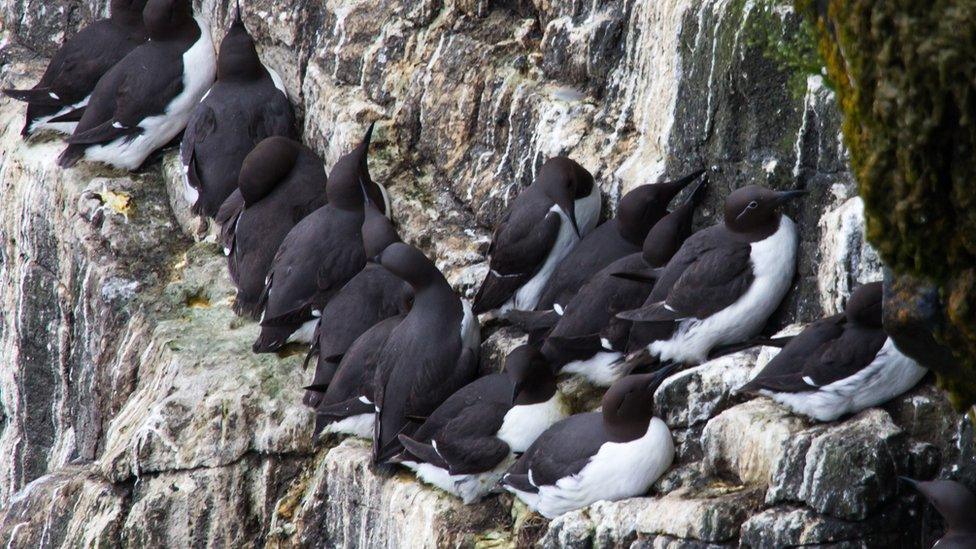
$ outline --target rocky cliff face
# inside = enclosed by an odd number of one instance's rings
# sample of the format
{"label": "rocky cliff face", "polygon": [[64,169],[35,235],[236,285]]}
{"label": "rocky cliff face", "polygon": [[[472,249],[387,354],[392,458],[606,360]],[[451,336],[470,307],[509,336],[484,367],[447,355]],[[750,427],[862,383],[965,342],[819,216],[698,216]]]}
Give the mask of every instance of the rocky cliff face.
{"label": "rocky cliff face", "polygon": [[[731,391],[771,357],[772,349],[742,352],[676,375],[656,396],[678,441],[679,460],[648,497],[598,505],[545,523],[505,495],[468,507],[401,474],[389,476],[369,469],[365,443],[351,440],[312,444],[310,413],[301,406],[301,357],[254,356],[249,351],[257,326],[233,317],[223,258],[180,199],[173,152],[134,175],[89,166],[63,172],[54,167],[57,141],[20,142],[22,106],[0,99],[0,303],[0,543],[7,547],[216,546],[505,547],[536,542],[567,546],[697,547],[837,544],[844,547],[918,546],[940,528],[919,500],[897,482],[897,475],[946,476],[976,482],[973,429],[929,382],[884,407],[833,424],[813,425],[762,399],[746,402]],[[748,182],[813,191],[791,214],[804,234],[797,282],[770,331],[840,310],[854,284],[881,278],[881,264],[863,237],[863,208],[850,176],[833,94],[820,76],[803,73],[795,62],[799,19],[788,6],[753,0],[467,0],[367,1],[243,0],[245,22],[261,43],[262,57],[283,75],[304,122],[305,138],[331,165],[371,121],[379,121],[370,170],[391,189],[398,223],[408,239],[430,253],[461,292],[470,292],[486,271],[483,255],[493,221],[549,155],[570,154],[593,172],[607,196],[607,210],[628,189],[701,166],[711,169],[712,181],[697,224],[711,224],[729,190]],[[65,34],[104,10],[104,2],[0,0],[3,19],[2,86],[32,84]],[[520,333],[490,325],[484,328],[484,369],[494,368]],[[229,20],[230,2],[206,0],[194,4],[220,37]],[[573,379],[562,383],[580,410],[594,405],[593,395]]]}

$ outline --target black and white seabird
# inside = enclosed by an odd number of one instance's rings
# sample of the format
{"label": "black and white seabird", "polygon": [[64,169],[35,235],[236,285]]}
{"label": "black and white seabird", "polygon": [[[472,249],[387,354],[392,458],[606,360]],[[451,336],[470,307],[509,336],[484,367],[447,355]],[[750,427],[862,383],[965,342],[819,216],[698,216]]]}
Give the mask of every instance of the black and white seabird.
{"label": "black and white seabird", "polygon": [[148,0],[143,15],[149,39],[131,51],[99,80],[76,128],[59,160],[61,167],[70,167],[82,159],[109,164],[122,169],[135,170],[154,152],[164,146],[184,129],[193,109],[212,85],[216,70],[216,59],[209,27],[203,19],[194,16],[190,0]]}
{"label": "black and white seabird", "polygon": [[504,312],[511,309],[534,310],[547,282],[558,265],[581,239],[594,228],[599,218],[600,194],[591,174],[574,161],[564,157],[556,157],[547,161],[542,167],[534,183],[518,195],[495,231],[489,251],[489,271],[477,294],[473,307],[476,314],[499,308]]}
{"label": "black and white seabird", "polygon": [[543,356],[533,347],[524,345],[512,351],[507,358],[504,372],[482,377],[460,389],[439,406],[412,436],[400,435],[405,451],[393,460],[414,471],[421,480],[459,497],[467,504],[473,503],[492,490],[518,454],[523,453],[545,430],[568,415],[568,407],[557,388],[554,374]]}
{"label": "black and white seabird", "polygon": [[[618,259],[641,251],[643,243],[650,229],[668,213],[667,207],[673,198],[689,184],[699,179],[704,172],[698,171],[674,181],[639,186],[628,193],[620,200],[616,217],[601,225],[581,240],[559,264],[548,280],[535,310],[554,310],[560,315],[567,304],[593,275]],[[693,196],[698,200],[704,194],[696,192]],[[705,188],[700,184],[696,191]]]}
{"label": "black and white seabird", "polygon": [[383,320],[368,329],[353,342],[341,359],[334,373],[328,372],[331,377],[324,379],[314,378],[312,388],[317,401],[316,408],[315,436],[324,433],[346,434],[368,439],[373,436],[375,427],[375,373],[380,353],[394,328],[400,324],[405,315],[398,315]]}
{"label": "black and white seabird", "polygon": [[281,79],[274,70],[263,65],[257,53],[254,42],[244,26],[239,5],[235,18],[221,44],[217,60],[216,81],[201,102],[194,108],[181,143],[181,160],[183,168],[185,197],[196,214],[214,217],[225,200],[237,187],[238,177],[243,160],[256,144],[268,136],[297,137],[293,110]]}
{"label": "black and white seabird", "polygon": [[815,322],[794,338],[748,383],[738,391],[764,394],[796,412],[820,421],[832,421],[842,416],[884,403],[910,389],[924,377],[928,371],[912,359],[901,353],[885,332],[882,323],[882,284],[878,282],[861,286],[854,291],[847,304],[844,312]]}
{"label": "black and white seabird", "polygon": [[377,417],[374,438],[374,462],[383,463],[403,450],[398,435],[412,435],[431,413],[452,394],[477,377],[480,330],[477,320],[468,304],[460,299],[435,265],[417,249],[402,243],[395,243],[382,252],[380,264],[408,283],[414,292],[414,302],[405,319],[394,329],[382,350],[377,363],[375,390]]}
{"label": "black and white seabird", "polygon": [[555,370],[582,376],[595,385],[608,386],[629,372],[629,366],[624,360],[632,329],[632,322],[614,316],[619,312],[630,309],[646,300],[654,286],[654,272],[665,265],[690,235],[694,213],[701,187],[689,199],[656,223],[646,236],[641,253],[632,254],[616,261],[592,277],[569,302],[544,341],[541,350]]}
{"label": "black and white seabird", "polygon": [[281,243],[268,274],[264,295],[264,312],[261,323],[262,331],[252,348],[255,353],[275,352],[288,342],[310,343],[322,309],[345,284],[365,267],[366,261],[362,232],[366,202],[384,200],[385,193],[370,178],[367,165],[367,154],[373,128],[372,124],[360,145],[337,161],[326,185],[328,203],[298,222]]}
{"label": "black and white seabird", "polygon": [[73,133],[94,89],[100,78],[136,47],[144,42],[147,36],[142,14],[147,0],[111,0],[109,19],[97,20],[67,40],[53,56],[39,82],[31,89],[21,90],[7,89],[3,93],[14,99],[28,103],[25,124],[21,133],[25,137],[41,130],[51,130],[67,134]]}
{"label": "black and white seabird", "polygon": [[976,549],[976,495],[960,482],[950,480],[918,481],[902,477],[902,479],[909,483],[926,497],[943,518],[945,525],[945,535],[933,545],[933,549]]}
{"label": "black and white seabird", "polygon": [[705,361],[715,347],[742,342],[757,335],[788,292],[795,272],[798,237],[796,226],[789,217],[780,213],[780,208],[786,201],[803,195],[806,191],[776,191],[753,185],[736,190],[726,199],[724,222],[702,230],[689,237],[670,261],[656,274],[657,282],[642,308],[617,314],[622,319],[635,321],[627,350],[640,349],[627,360],[633,365],[649,362],[673,362],[695,364]]}
{"label": "black and white seabird", "polygon": [[[347,283],[328,303],[323,310],[316,327],[312,346],[306,359],[306,363],[313,357],[318,356],[315,378],[317,384],[307,388],[305,403],[313,408],[317,406],[343,356],[356,339],[372,326],[387,318],[407,312],[412,298],[409,285],[374,261],[368,260],[366,266]],[[366,258],[376,258],[390,245],[400,240],[390,220],[371,203],[366,208],[362,231]]]}
{"label": "black and white seabird", "polygon": [[674,453],[672,436],[666,424],[654,415],[653,398],[655,390],[676,367],[672,364],[652,374],[632,375],[620,379],[604,394],[601,411],[575,415],[556,423],[537,439],[504,476],[501,482],[504,488],[513,493],[535,511],[550,519],[601,500],[613,501],[645,494],[651,486],[672,464]]}
{"label": "black and white seabird", "polygon": [[228,261],[229,272],[238,291],[234,307],[236,314],[257,318],[261,313],[261,298],[273,259],[281,243],[292,228],[306,216],[326,204],[326,174],[322,162],[313,151],[293,140],[279,136],[264,139],[250,152],[243,162],[238,182],[238,189],[231,194],[218,213],[216,221],[221,224],[221,238]]}

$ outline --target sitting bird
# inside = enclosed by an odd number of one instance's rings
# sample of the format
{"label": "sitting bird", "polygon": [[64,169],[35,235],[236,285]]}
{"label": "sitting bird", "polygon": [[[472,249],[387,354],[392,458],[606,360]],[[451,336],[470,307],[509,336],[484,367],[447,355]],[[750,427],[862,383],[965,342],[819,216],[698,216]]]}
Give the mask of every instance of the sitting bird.
{"label": "sitting bird", "polygon": [[671,433],[665,423],[654,415],[653,396],[658,387],[677,366],[671,364],[652,374],[632,375],[619,379],[605,394],[602,401],[602,411],[573,415],[553,425],[536,440],[503,477],[501,484],[535,511],[550,519],[601,500],[613,501],[645,494],[656,480],[671,466],[674,455],[674,446]]}
{"label": "sitting bird", "polygon": [[459,497],[467,504],[473,503],[492,490],[518,454],[525,452],[538,436],[556,422],[567,416],[568,407],[557,388],[555,377],[541,353],[531,346],[523,345],[513,350],[507,357],[504,372],[481,377],[453,394],[431,414],[412,436],[400,435],[400,440],[405,448],[404,452],[393,460],[414,471],[421,480]]}
{"label": "sitting bird", "polygon": [[42,130],[50,130],[69,135],[73,133],[100,78],[147,38],[142,14],[147,0],[111,0],[109,18],[95,21],[67,40],[53,56],[39,82],[32,89],[7,89],[2,92],[12,98],[27,103],[26,121],[21,134],[26,137]]}
{"label": "sitting bird", "polygon": [[795,337],[748,383],[738,392],[756,393],[767,396],[796,412],[819,421],[830,421],[883,403],[909,390],[923,378],[927,370],[901,352],[886,333],[882,324],[883,284],[877,282],[859,286],[851,296],[843,313],[814,322]]}
{"label": "sitting bird", "polygon": [[216,80],[209,92],[194,109],[184,134],[180,149],[184,180],[184,194],[194,213],[214,218],[222,204],[237,187],[239,173],[245,157],[261,140],[272,136],[297,137],[293,110],[280,77],[276,72],[262,64],[252,39],[244,25],[239,5],[234,19],[221,44],[217,60]]}
{"label": "sitting bird", "polygon": [[[512,309],[533,311],[538,303],[546,283],[560,262],[595,225],[599,215],[599,192],[591,174],[574,161],[563,157],[556,157],[547,161],[542,167],[535,182],[518,195],[495,230],[489,250],[489,271],[476,296],[473,307],[475,315],[499,308],[504,312]],[[587,216],[586,223],[593,223],[590,227],[578,223],[577,214]],[[593,200],[596,195],[595,216]]]}
{"label": "sitting bird", "polygon": [[100,78],[59,162],[62,167],[72,167],[82,158],[129,170],[137,170],[150,155],[164,146],[184,130],[193,109],[212,85],[216,70],[216,58],[208,25],[200,18],[194,17],[190,0],[148,0],[143,14],[148,40],[135,48]]}

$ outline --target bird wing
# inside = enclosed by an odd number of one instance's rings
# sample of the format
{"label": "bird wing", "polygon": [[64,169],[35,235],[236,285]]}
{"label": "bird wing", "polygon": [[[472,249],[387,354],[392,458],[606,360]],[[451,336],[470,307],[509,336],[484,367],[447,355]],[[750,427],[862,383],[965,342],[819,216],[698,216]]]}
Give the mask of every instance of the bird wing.
{"label": "bird wing", "polygon": [[[571,476],[580,472],[608,439],[604,430],[602,416],[599,411],[571,416],[553,425],[536,440],[509,471],[511,475],[531,475],[532,485],[536,487],[555,484],[559,479]],[[509,484],[506,476],[505,484]]]}
{"label": "bird wing", "polygon": [[553,211],[534,218],[527,216],[511,216],[499,226],[495,233],[490,250],[489,272],[477,295],[473,306],[476,311],[481,312],[498,307],[508,300],[515,291],[533,276],[543,264],[557,238],[561,222],[560,216]]}

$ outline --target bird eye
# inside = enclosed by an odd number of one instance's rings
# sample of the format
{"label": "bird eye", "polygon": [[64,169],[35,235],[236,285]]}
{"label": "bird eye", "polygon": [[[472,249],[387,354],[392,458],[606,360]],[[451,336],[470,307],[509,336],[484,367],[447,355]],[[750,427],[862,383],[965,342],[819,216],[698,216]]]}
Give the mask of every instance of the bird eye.
{"label": "bird eye", "polygon": [[754,209],[758,207],[758,202],[756,201],[751,201],[747,206],[748,209]]}

